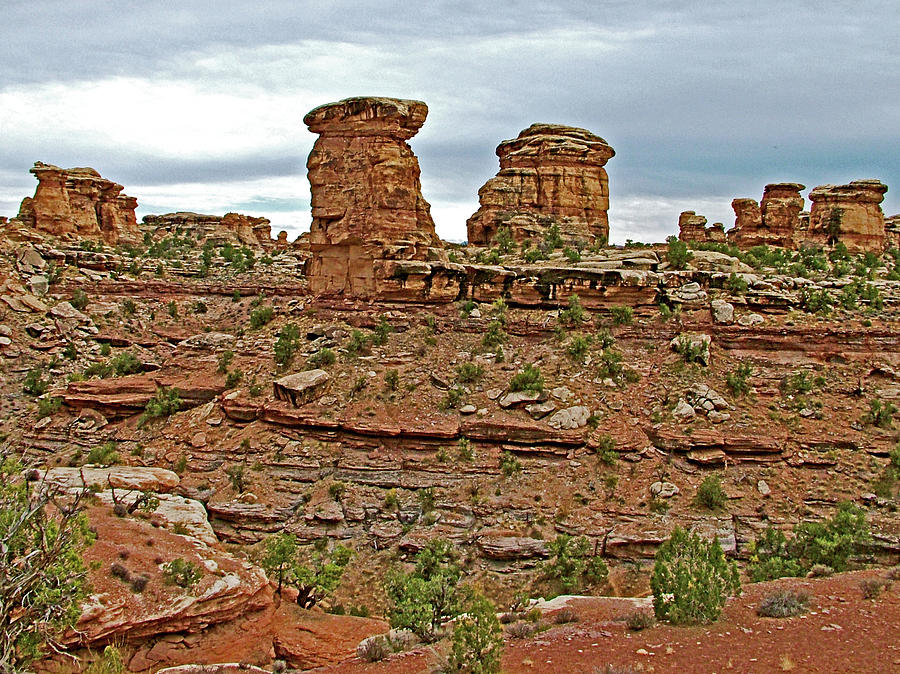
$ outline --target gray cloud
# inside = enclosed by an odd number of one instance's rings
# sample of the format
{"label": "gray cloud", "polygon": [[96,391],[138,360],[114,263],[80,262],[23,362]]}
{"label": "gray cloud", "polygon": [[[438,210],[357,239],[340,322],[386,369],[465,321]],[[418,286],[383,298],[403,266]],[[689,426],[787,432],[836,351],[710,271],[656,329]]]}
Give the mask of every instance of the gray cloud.
{"label": "gray cloud", "polygon": [[350,95],[379,94],[419,98],[428,101],[431,115],[421,133],[410,142],[420,158],[426,197],[434,203],[475,210],[477,188],[497,170],[496,144],[537,120],[584,126],[605,137],[618,151],[608,165],[613,199],[629,202],[620,237],[638,237],[640,197],[647,203],[646,232],[673,230],[678,213],[666,211],[694,200],[705,207],[721,204],[714,218],[729,220],[731,196],[760,197],[764,183],[788,179],[813,185],[876,176],[893,187],[883,206],[888,213],[900,212],[900,99],[885,92],[900,90],[900,60],[892,24],[893,2],[862,1],[849,6],[834,2],[755,3],[611,2],[508,2],[487,11],[483,2],[263,2],[169,3],[36,0],[6,2],[3,12],[8,29],[0,48],[0,148],[0,208],[15,202],[34,187],[30,175],[18,180],[35,159],[68,165],[92,165],[126,186],[173,186],[170,196],[198,197],[192,184],[256,182],[220,210],[277,202],[290,211],[285,194],[266,194],[265,180],[297,176],[297,200],[308,199],[304,161],[315,137],[304,131],[299,118],[314,105]]}

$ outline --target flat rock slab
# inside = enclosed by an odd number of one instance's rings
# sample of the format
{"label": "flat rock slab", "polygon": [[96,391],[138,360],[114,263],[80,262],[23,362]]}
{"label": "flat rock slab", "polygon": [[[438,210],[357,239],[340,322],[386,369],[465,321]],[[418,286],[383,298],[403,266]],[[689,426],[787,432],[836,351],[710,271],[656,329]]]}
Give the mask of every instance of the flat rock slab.
{"label": "flat rock slab", "polygon": [[295,408],[304,405],[320,397],[327,389],[332,378],[326,371],[319,369],[314,369],[285,376],[273,382],[274,392],[276,399],[291,403]]}
{"label": "flat rock slab", "polygon": [[42,476],[48,483],[66,490],[79,489],[96,485],[104,489],[111,485],[118,489],[159,492],[169,492],[181,482],[179,476],[172,471],[160,468],[148,467],[112,466],[104,468],[53,467]]}

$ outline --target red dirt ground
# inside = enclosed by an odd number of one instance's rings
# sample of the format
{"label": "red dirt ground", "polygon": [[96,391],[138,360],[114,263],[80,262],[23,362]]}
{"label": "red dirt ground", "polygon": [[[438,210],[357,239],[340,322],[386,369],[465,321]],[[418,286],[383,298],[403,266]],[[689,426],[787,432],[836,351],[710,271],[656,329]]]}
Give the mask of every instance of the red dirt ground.
{"label": "red dirt ground", "polygon": [[[710,626],[680,627],[661,625],[639,632],[628,632],[620,618],[635,609],[626,601],[602,598],[573,599],[569,605],[579,615],[579,622],[555,627],[526,640],[506,640],[502,671],[506,674],[544,672],[581,672],[603,674],[608,664],[618,668],[611,671],[702,673],[719,672],[771,672],[775,671],[868,673],[900,671],[900,582],[895,582],[874,599],[865,599],[860,584],[864,579],[887,576],[885,570],[871,570],[844,574],[822,579],[787,579],[745,586],[743,596],[730,600],[718,622]],[[355,660],[314,671],[347,674],[359,672],[401,674],[428,671],[437,660],[433,652],[419,650],[377,663],[365,663]],[[761,618],[755,612],[761,600],[775,590],[787,588],[811,593],[810,611],[804,616],[783,619]]]}

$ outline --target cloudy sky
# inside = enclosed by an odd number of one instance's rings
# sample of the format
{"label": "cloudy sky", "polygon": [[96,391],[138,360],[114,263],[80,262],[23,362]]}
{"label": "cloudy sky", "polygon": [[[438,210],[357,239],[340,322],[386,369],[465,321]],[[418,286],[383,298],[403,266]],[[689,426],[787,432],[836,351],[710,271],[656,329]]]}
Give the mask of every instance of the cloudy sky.
{"label": "cloudy sky", "polygon": [[278,0],[197,2],[190,0],[2,0],[0,54],[0,215],[14,216],[22,197],[33,193],[35,181],[27,172],[35,160],[66,166],[93,166],[139,199],[139,215],[184,210],[221,214],[231,210],[270,217],[274,228],[297,234],[309,227],[309,191],[304,162],[315,138],[302,124],[302,116],[316,105],[360,94],[422,99],[430,105],[429,119],[411,143],[420,160],[424,196],[430,201],[439,234],[452,241],[465,239],[465,220],[477,207],[477,189],[498,170],[495,145],[536,121],[582,126],[604,137],[618,153],[609,163],[611,240],[660,240],[675,230],[679,211],[690,209],[732,226],[731,198],[760,198],[765,183],[788,180],[812,186],[875,176],[891,186],[883,207],[889,215],[900,211],[900,51],[894,1],[697,2],[613,0],[471,2],[467,0]]}

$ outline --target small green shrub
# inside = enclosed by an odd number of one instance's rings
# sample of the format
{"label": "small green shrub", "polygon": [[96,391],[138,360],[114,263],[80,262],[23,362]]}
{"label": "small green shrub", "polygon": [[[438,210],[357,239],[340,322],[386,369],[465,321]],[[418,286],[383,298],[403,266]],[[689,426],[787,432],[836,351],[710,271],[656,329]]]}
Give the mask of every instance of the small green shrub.
{"label": "small green shrub", "polygon": [[221,374],[225,374],[234,357],[234,352],[230,350],[227,350],[220,354],[218,359],[217,372]]}
{"label": "small green shrub", "polygon": [[124,376],[141,372],[143,370],[143,366],[141,362],[132,352],[127,351],[114,356],[110,361],[110,365],[117,376]]}
{"label": "small green shrub", "polygon": [[711,475],[706,477],[697,490],[695,498],[695,503],[710,510],[716,510],[724,508],[727,503],[727,496],[722,488],[720,479],[718,475]]}
{"label": "small green shrub", "polygon": [[457,366],[456,370],[457,376],[457,381],[461,383],[465,383],[474,382],[483,376],[483,367],[477,364],[470,362],[464,362]]}
{"label": "small green shrub", "polygon": [[41,368],[33,368],[27,373],[23,383],[23,392],[36,397],[45,394],[49,387],[51,381],[43,379],[43,372]]}
{"label": "small green shrub", "polygon": [[329,486],[328,491],[331,498],[337,501],[340,501],[344,494],[346,490],[346,483],[339,481],[333,481]]}
{"label": "small green shrub", "polygon": [[390,369],[385,372],[384,378],[385,382],[385,388],[390,391],[396,391],[398,387],[399,383],[399,374],[398,370],[394,369]]}
{"label": "small green shrub", "polygon": [[633,308],[629,306],[612,306],[610,309],[614,325],[630,325],[633,321]]}
{"label": "small green shrub", "polygon": [[726,385],[730,392],[735,396],[742,396],[748,394],[751,387],[749,379],[753,372],[751,364],[742,361],[726,378]]}
{"label": "small green shrub", "polygon": [[581,304],[578,294],[572,294],[568,300],[568,308],[559,312],[558,320],[561,325],[580,325],[584,320],[585,316],[585,312]]}
{"label": "small green shrub", "polygon": [[504,476],[508,478],[521,472],[522,468],[520,461],[510,451],[505,451],[501,453],[499,461],[500,463],[500,468]]}
{"label": "small green shrub", "polygon": [[348,354],[352,357],[368,353],[370,349],[370,338],[365,335],[358,328],[351,331],[350,337],[345,347]]}
{"label": "small green shrub", "polygon": [[38,400],[38,406],[37,417],[40,419],[50,416],[56,412],[61,408],[63,401],[62,397],[48,397],[46,398],[42,398]]}
{"label": "small green shrub", "polygon": [[163,574],[167,584],[173,584],[186,589],[190,589],[202,579],[203,573],[201,569],[191,561],[187,561],[181,558],[177,558],[168,563],[163,566]]}
{"label": "small green shrub", "polygon": [[588,335],[575,335],[570,340],[566,347],[566,352],[571,359],[577,363],[583,362],[589,350],[593,340],[592,336]]}
{"label": "small green shrub", "polygon": [[243,376],[243,372],[239,369],[235,369],[227,373],[225,383],[225,389],[232,389],[236,387],[240,382]]}
{"label": "small green shrub", "polygon": [[323,347],[311,356],[307,360],[309,366],[313,368],[321,368],[333,364],[336,360],[336,355],[333,350],[327,347]]}
{"label": "small green shrub", "polygon": [[72,306],[79,311],[84,311],[89,301],[85,292],[81,289],[76,289],[69,301]]}
{"label": "small green shrub", "polygon": [[727,280],[725,284],[726,289],[733,294],[743,294],[747,292],[748,288],[748,283],[742,276],[738,276],[736,273],[732,272]]}
{"label": "small green shrub", "polygon": [[253,329],[259,329],[271,321],[274,315],[274,309],[270,306],[263,307],[259,307],[251,311],[249,319],[250,321],[250,327]]}
{"label": "small green shrub", "polygon": [[865,422],[880,428],[892,428],[894,415],[897,411],[897,407],[891,401],[885,402],[877,398],[869,400],[869,410],[864,417]]}
{"label": "small green shrub", "polygon": [[686,243],[680,240],[675,236],[669,236],[666,241],[668,246],[667,253],[667,260],[670,267],[677,270],[683,270],[694,256],[692,252],[689,251]]}
{"label": "small green shrub", "polygon": [[505,255],[514,251],[515,243],[510,228],[507,226],[502,226],[498,228],[493,240],[494,243],[498,248],[500,254]]}
{"label": "small green shrub", "polygon": [[489,323],[482,340],[482,347],[486,349],[497,349],[509,339],[503,329],[503,323],[498,319],[494,319]]}
{"label": "small green shrub", "polygon": [[469,598],[460,617],[456,620],[451,640],[452,644],[449,659],[449,670],[456,672],[469,672],[473,674],[498,674],[501,670],[501,657],[504,645],[501,628],[494,605],[480,593],[475,592]]}
{"label": "small green shrub", "polygon": [[390,335],[393,331],[393,329],[385,316],[381,316],[379,321],[374,330],[372,338],[372,343],[377,346],[382,346],[386,344]]}
{"label": "small green shrub", "polygon": [[294,356],[300,345],[299,328],[293,323],[287,323],[280,331],[273,348],[275,362],[281,367],[285,367],[292,361]]}
{"label": "small green shrub", "polygon": [[107,466],[118,463],[120,457],[117,451],[116,442],[110,441],[94,447],[93,447],[88,454],[86,458],[86,463]]}
{"label": "small green shrub", "polygon": [[513,376],[509,385],[509,389],[514,392],[518,391],[539,392],[543,391],[544,385],[544,381],[543,376],[539,368],[531,364],[526,364],[522,371]]}
{"label": "small green shrub", "polygon": [[181,409],[183,403],[177,390],[173,388],[159,387],[153,397],[148,402],[138,422],[139,427],[148,421],[155,418],[167,417]]}
{"label": "small green shrub", "polygon": [[564,242],[561,235],[561,231],[558,225],[555,223],[545,231],[544,242],[548,249],[553,250],[563,247]]}
{"label": "small green shrub", "polygon": [[551,581],[561,589],[563,593],[569,593],[581,587],[585,582],[592,583],[601,583],[605,581],[608,575],[608,569],[602,558],[592,553],[590,543],[585,536],[573,537],[566,534],[559,534],[554,541],[548,542],[547,547],[550,558],[542,567],[544,577]]}
{"label": "small green shrub", "polygon": [[651,582],[655,615],[659,620],[668,620],[674,624],[686,624],[709,623],[717,620],[728,597],[740,593],[740,582],[736,564],[727,561],[718,540],[706,541],[698,535],[676,527],[671,536],[657,551]]}

